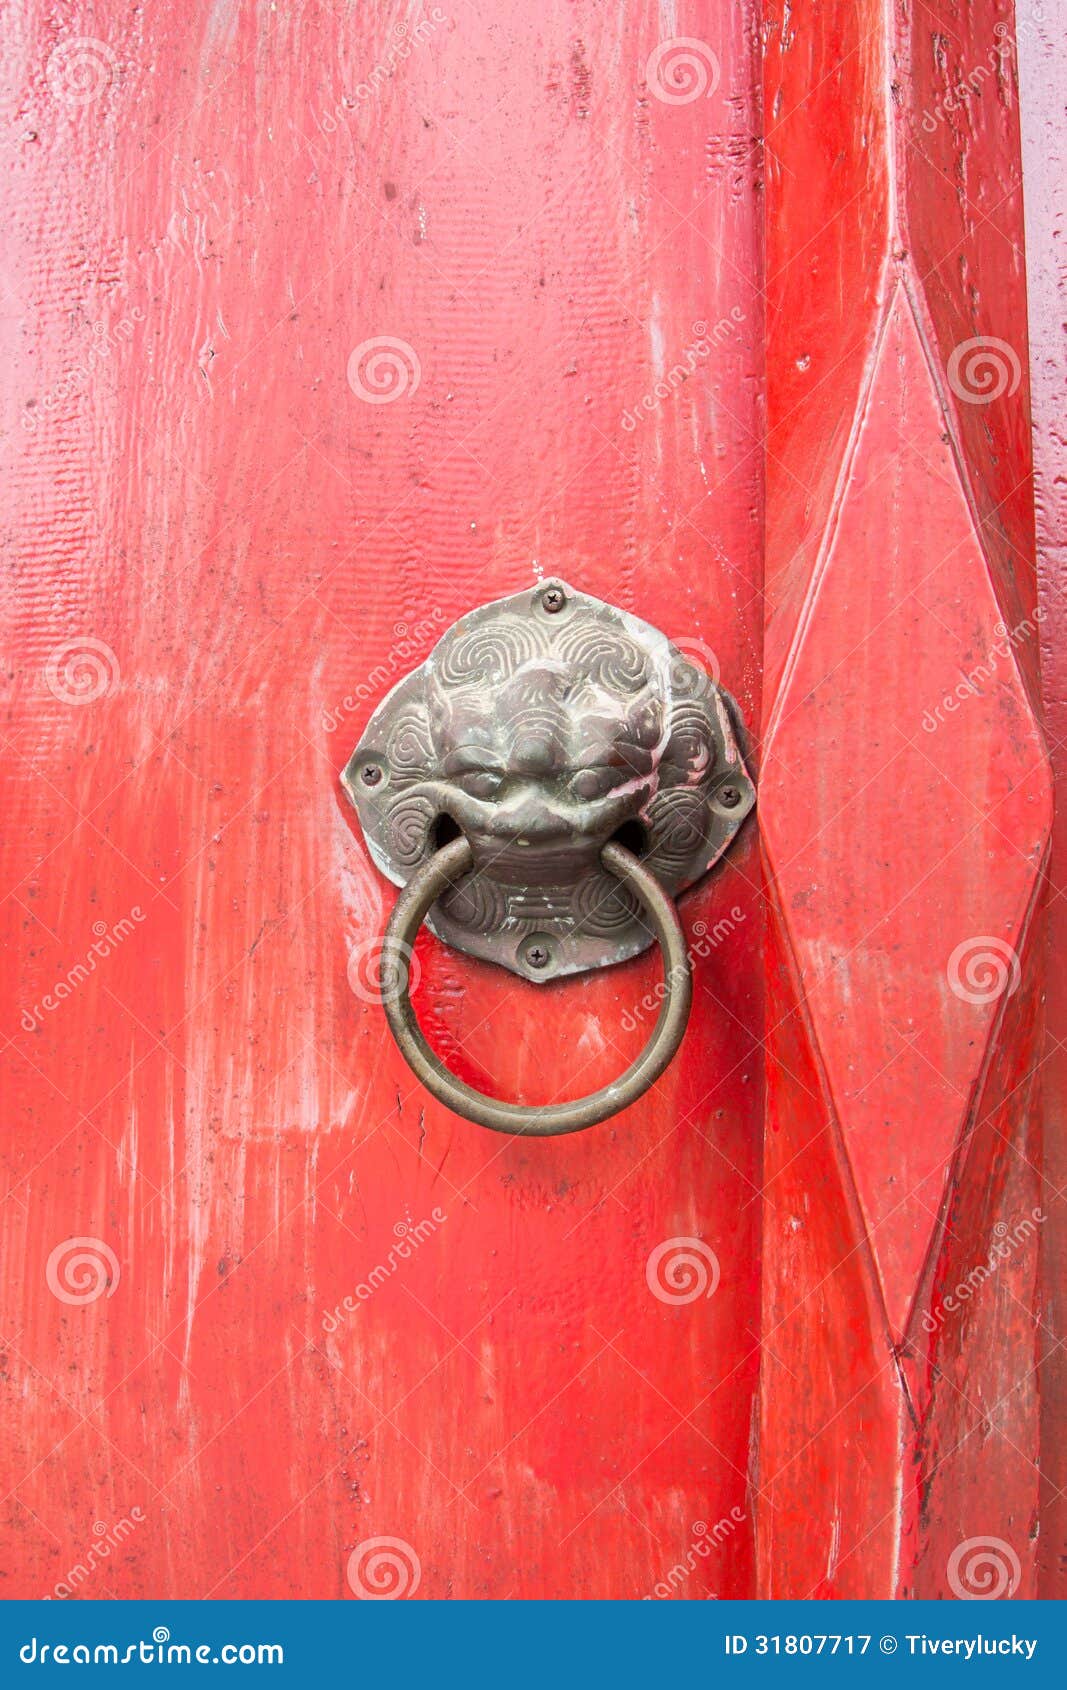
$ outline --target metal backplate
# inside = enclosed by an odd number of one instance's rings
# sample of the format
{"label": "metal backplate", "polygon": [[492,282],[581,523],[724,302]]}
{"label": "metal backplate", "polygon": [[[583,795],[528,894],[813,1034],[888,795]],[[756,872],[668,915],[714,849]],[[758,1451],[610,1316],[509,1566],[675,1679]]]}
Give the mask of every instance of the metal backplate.
{"label": "metal backplate", "polygon": [[695,881],[722,855],[755,802],[754,789],[737,744],[732,702],[713,677],[649,624],[554,580],[470,612],[445,634],[424,663],[396,686],[378,708],[342,774],[376,864],[400,886],[442,844],[462,833],[473,848],[474,869],[435,905],[428,924],[448,944],[537,981],[609,965],[644,951],[654,940],[633,897],[599,864],[603,844],[615,837],[637,853],[672,895]]}

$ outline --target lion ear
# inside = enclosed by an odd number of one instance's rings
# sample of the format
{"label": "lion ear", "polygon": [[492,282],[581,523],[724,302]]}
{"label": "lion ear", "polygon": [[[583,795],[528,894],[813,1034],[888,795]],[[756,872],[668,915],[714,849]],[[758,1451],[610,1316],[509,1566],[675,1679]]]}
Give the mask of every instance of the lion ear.
{"label": "lion ear", "polygon": [[723,854],[754,801],[754,791],[738,742],[730,696],[707,674],[678,655],[679,667],[672,687],[669,730],[658,773],[655,792],[641,814],[650,841],[643,860],[672,892],[681,890],[701,877]]}
{"label": "lion ear", "polygon": [[432,679],[426,689],[423,701],[428,733],[438,733],[446,726],[451,713],[449,700],[443,689],[439,688]]}

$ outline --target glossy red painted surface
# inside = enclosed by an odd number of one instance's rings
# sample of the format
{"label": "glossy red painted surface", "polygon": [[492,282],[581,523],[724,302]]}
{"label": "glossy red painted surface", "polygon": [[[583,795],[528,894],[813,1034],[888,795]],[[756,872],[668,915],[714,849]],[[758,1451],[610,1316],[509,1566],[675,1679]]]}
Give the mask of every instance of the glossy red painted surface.
{"label": "glossy red painted surface", "polygon": [[[1067,729],[1067,457],[1062,398],[1067,375],[1067,281],[1060,255],[1067,232],[1067,120],[1062,94],[1067,78],[1067,39],[1053,16],[1037,5],[1019,7],[1020,100],[1026,212],[1036,522],[1041,603],[1044,611],[1041,654],[1044,714],[1058,797],[1050,874],[1048,940],[1051,957],[1062,957],[1067,940],[1067,906],[1062,895],[1067,869],[1064,794]],[[1067,981],[1062,968],[1053,965],[1048,970],[1045,1072],[1045,1198],[1051,1218],[1043,1233],[1040,1363],[1043,1409],[1041,1531],[1039,1545],[1042,1596],[1062,1599],[1067,1589],[1067,1452],[1062,1435],[1063,1404],[1067,1399],[1067,1358],[1058,1338],[1064,1327],[1067,1284],[1067,1214],[1055,1196],[1067,1186]]]}
{"label": "glossy red painted surface", "polygon": [[[91,1580],[93,1593],[343,1596],[351,1549],[378,1535],[404,1539],[420,1558],[420,1596],[643,1596],[700,1540],[701,1522],[728,1519],[729,1544],[674,1593],[742,1595],[753,1587],[749,1462],[759,1358],[760,907],[753,831],[722,876],[685,902],[686,924],[740,912],[701,975],[685,1054],[643,1104],[604,1128],[551,1144],[501,1140],[449,1115],[421,1094],[390,1041],[379,1005],[349,985],[349,953],[381,931],[394,893],[373,868],[336,777],[379,697],[461,611],[557,572],[713,654],[751,723],[759,712],[761,454],[757,60],[751,8],[716,9],[720,85],[711,100],[676,107],[649,94],[644,66],[662,36],[653,7],[463,5],[415,36],[392,5],[100,12],[107,83],[92,104],[65,107],[49,90],[50,57],[73,25],[44,7],[25,10],[14,184],[8,191],[7,446],[8,616],[15,677],[8,711],[5,857],[7,1119],[2,1271],[8,1292],[6,1562],[12,1594],[51,1590],[94,1534],[140,1506],[147,1518]],[[623,1022],[657,980],[655,959],[544,992],[424,941],[420,1009],[432,1035],[466,1075],[532,1100],[603,1084],[647,1035]],[[680,1235],[715,1250],[728,1293],[687,1305],[658,1301],[645,1280],[650,1251]],[[71,1307],[47,1291],[49,1252],[72,1234],[102,1239],[121,1267],[112,1295]],[[389,404],[362,401],[345,375],[353,349],[380,335],[408,343],[422,378]],[[99,698],[72,706],[41,681],[55,647],[105,641],[115,660]],[[80,988],[26,1031],[19,1016],[136,905],[145,917]],[[626,422],[668,367],[722,320],[714,357],[698,356],[686,387]],[[69,377],[98,339],[112,346],[84,380]],[[379,1265],[396,1266],[365,1302],[357,1291]],[[396,1265],[399,1231],[431,1228]]]}
{"label": "glossy red painted surface", "polygon": [[760,810],[771,885],[761,1476],[774,1507],[761,1512],[760,1587],[779,1596],[954,1596],[981,1588],[1035,1595],[1040,1466],[1037,1287],[1038,1241],[1053,1194],[1041,1187],[1038,1094],[1043,874],[1051,819],[1050,774],[1039,725],[1017,78],[1009,5],[976,0],[939,7],[773,7],[765,72],[768,172],[767,722]]}
{"label": "glossy red painted surface", "polygon": [[[308,0],[288,7],[95,12],[91,53],[75,14],[28,2],[15,24],[6,264],[3,517],[6,537],[3,894],[2,1519],[6,1595],[49,1593],[116,1532],[75,1593],[123,1596],[358,1596],[371,1540],[389,1538],[409,1593],[431,1598],[950,1594],[959,1546],[996,1537],[1032,1595],[1039,1481],[1037,1237],[1024,1232],[980,1295],[945,1301],[1040,1199],[1036,1069],[1049,789],[1033,638],[1019,635],[955,709],[941,702],[1034,605],[1016,69],[996,0],[924,8],[704,0],[667,29],[651,4],[448,5],[410,16],[379,0],[351,14]],[[681,914],[704,948],[684,1051],[646,1100],[607,1125],[557,1141],[502,1141],[438,1108],[403,1068],[362,965],[391,907],[336,778],[376,703],[460,612],[552,573],[648,618],[717,670],[755,735],[764,857],[752,828]],[[643,1042],[654,959],[541,990],[422,938],[418,1009],[436,1045],[467,1080],[531,1102],[603,1084]],[[1020,380],[988,404],[959,398],[947,371],[962,340],[1007,341]],[[682,1301],[649,1284],[656,1249],[684,1240],[716,1258],[714,1293]],[[654,59],[670,32],[697,40],[698,98],[660,98]],[[1010,957],[997,993],[954,991],[974,941]],[[926,131],[923,119],[990,43],[997,72]],[[371,403],[360,347],[388,336],[399,392]],[[69,1240],[90,1239],[87,1280],[70,1279]]]}

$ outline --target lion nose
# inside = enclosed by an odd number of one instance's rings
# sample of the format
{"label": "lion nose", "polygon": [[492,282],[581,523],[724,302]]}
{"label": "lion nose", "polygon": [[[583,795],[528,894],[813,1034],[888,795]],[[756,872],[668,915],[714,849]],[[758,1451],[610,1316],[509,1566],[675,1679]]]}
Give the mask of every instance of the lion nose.
{"label": "lion nose", "polygon": [[558,749],[546,735],[527,733],[519,737],[515,743],[512,754],[512,765],[516,774],[544,778],[552,772],[558,761]]}
{"label": "lion nose", "polygon": [[509,801],[497,806],[490,826],[495,837],[510,839],[519,844],[535,844],[566,837],[570,830],[567,816],[559,812],[547,801],[543,789],[532,787],[514,793]]}

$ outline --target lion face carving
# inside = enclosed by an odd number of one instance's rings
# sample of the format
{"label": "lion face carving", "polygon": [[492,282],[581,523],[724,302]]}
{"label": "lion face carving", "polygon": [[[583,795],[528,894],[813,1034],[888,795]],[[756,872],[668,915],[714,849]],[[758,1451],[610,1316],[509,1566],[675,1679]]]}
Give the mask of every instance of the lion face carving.
{"label": "lion face carving", "polygon": [[557,581],[473,611],[447,632],[422,666],[398,685],[379,706],[342,776],[379,867],[400,885],[443,842],[461,832],[473,848],[474,870],[435,906],[430,925],[451,944],[529,975],[521,954],[535,935],[551,940],[554,976],[621,959],[645,949],[652,939],[628,893],[599,865],[602,846],[615,837],[637,852],[671,893],[699,878],[726,847],[754,799],[736,743],[727,699],[715,682],[650,626]]}

